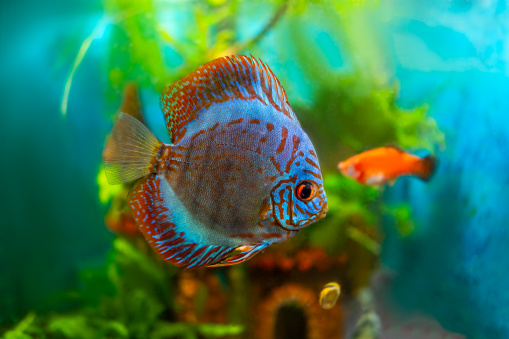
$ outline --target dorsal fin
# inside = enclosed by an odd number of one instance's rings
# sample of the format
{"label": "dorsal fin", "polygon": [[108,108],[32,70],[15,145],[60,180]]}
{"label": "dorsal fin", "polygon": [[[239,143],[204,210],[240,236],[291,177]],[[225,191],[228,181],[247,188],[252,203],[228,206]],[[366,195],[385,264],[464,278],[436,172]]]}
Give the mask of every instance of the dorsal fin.
{"label": "dorsal fin", "polygon": [[170,134],[172,143],[177,142],[179,131],[189,122],[195,118],[197,112],[214,104],[223,102],[233,99],[239,99],[250,100],[257,99],[266,104],[271,105],[278,111],[299,124],[297,118],[289,105],[286,93],[275,76],[266,64],[259,60],[242,55],[219,58],[199,67],[196,71],[177,81],[167,86],[162,92],[161,103],[167,127]]}

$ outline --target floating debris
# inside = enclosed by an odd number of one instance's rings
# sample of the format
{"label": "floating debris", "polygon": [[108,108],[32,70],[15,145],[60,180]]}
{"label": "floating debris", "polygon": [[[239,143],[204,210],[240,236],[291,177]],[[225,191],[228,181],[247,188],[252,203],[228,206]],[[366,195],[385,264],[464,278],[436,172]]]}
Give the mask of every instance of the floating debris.
{"label": "floating debris", "polygon": [[320,293],[320,295],[319,302],[322,308],[327,309],[331,309],[336,303],[340,295],[340,293],[341,289],[339,284],[335,282],[331,282],[327,284],[326,284]]}

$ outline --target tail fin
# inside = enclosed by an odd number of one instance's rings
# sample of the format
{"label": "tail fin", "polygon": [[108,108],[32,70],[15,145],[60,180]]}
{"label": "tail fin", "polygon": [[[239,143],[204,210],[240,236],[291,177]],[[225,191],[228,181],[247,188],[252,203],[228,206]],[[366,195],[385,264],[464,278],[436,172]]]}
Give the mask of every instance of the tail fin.
{"label": "tail fin", "polygon": [[103,155],[106,177],[111,185],[124,183],[135,180],[156,171],[156,156],[164,144],[160,141],[151,133],[149,129],[136,119],[129,115],[121,112],[118,117],[111,133],[107,139]]}
{"label": "tail fin", "polygon": [[421,168],[417,174],[422,180],[427,181],[430,179],[434,172],[437,164],[438,158],[434,155],[430,155],[421,159],[421,163],[422,167]]}

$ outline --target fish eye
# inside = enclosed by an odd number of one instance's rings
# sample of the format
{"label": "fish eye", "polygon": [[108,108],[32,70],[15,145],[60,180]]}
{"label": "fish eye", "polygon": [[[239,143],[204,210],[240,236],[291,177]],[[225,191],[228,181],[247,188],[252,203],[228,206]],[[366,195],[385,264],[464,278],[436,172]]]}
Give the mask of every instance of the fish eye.
{"label": "fish eye", "polygon": [[297,185],[296,190],[296,195],[300,200],[305,201],[311,200],[315,196],[316,190],[315,186],[312,182],[308,181],[302,181]]}

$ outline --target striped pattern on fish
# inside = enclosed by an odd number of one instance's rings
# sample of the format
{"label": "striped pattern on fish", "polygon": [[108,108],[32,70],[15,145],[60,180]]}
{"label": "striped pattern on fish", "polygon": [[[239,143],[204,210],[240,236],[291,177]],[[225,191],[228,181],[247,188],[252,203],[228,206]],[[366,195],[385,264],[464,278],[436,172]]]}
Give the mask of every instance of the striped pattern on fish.
{"label": "striped pattern on fish", "polygon": [[285,92],[268,67],[260,61],[243,56],[220,58],[203,66],[183,79],[168,86],[162,93],[162,106],[173,144],[163,144],[152,136],[146,129],[133,127],[136,123],[126,115],[120,115],[105,150],[105,166],[114,182],[132,180],[132,173],[145,172],[145,177],[137,182],[128,198],[130,207],[145,237],[162,258],[177,265],[188,267],[215,266],[234,264],[246,260],[273,243],[284,241],[295,235],[299,230],[324,216],[327,206],[318,159],[312,143],[302,129],[288,103]]}

